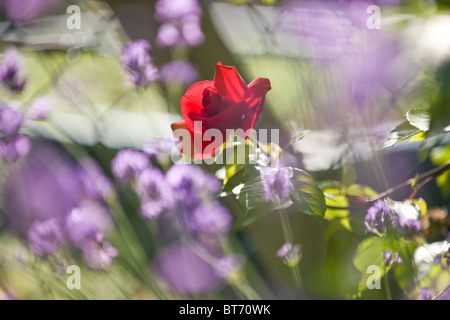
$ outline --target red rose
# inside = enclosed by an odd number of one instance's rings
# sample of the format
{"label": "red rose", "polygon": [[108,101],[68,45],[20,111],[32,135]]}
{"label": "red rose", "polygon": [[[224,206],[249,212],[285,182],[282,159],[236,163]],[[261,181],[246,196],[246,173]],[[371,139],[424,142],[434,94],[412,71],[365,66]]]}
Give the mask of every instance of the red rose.
{"label": "red rose", "polygon": [[270,81],[265,78],[257,78],[247,86],[234,67],[222,65],[219,61],[216,66],[214,81],[205,81],[197,82],[188,89],[181,100],[181,110],[184,120],[171,125],[174,135],[180,142],[177,147],[183,154],[199,159],[204,159],[212,157],[217,149],[226,141],[228,131],[240,129],[235,133],[247,140],[256,123],[259,119],[262,111],[266,93],[271,89]]}

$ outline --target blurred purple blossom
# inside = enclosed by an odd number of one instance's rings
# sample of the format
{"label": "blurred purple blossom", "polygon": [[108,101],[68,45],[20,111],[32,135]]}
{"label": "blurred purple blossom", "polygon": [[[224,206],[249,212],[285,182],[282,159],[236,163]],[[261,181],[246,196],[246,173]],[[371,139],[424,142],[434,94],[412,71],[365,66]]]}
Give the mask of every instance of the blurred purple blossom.
{"label": "blurred purple blossom", "polygon": [[181,20],[186,17],[192,15],[197,16],[201,15],[202,11],[200,6],[197,0],[159,0],[155,5],[155,18],[162,22],[173,20]]}
{"label": "blurred purple blossom", "polygon": [[182,244],[174,244],[157,257],[155,264],[155,270],[157,274],[168,286],[174,292],[187,295],[200,294],[206,293],[216,288],[219,282],[219,278],[214,267],[207,262],[202,258],[189,246]]}
{"label": "blurred purple blossom", "polygon": [[278,257],[283,259],[284,263],[290,267],[294,267],[297,266],[302,256],[301,250],[301,246],[299,244],[293,245],[292,243],[288,242],[283,244],[281,248],[277,251],[277,255]]}
{"label": "blurred purple blossom", "polygon": [[232,218],[228,211],[229,210],[216,201],[198,205],[193,211],[192,214],[185,215],[186,223],[192,232],[198,232],[214,234],[218,234],[228,232],[232,226]]}
{"label": "blurred purple blossom", "polygon": [[105,270],[109,268],[113,261],[118,255],[118,251],[108,242],[104,241],[101,239],[96,239],[85,243],[82,249],[83,257],[87,263],[90,268],[97,270]]}
{"label": "blurred purple blossom", "polygon": [[55,218],[42,221],[36,221],[32,224],[30,229],[28,231],[28,239],[31,249],[35,255],[41,257],[45,257],[56,252],[64,240],[62,229],[60,224]]}
{"label": "blurred purple blossom", "polygon": [[52,100],[47,96],[43,96],[38,98],[33,102],[33,103],[28,111],[28,118],[34,120],[42,120],[47,118],[52,107]]}
{"label": "blurred purple blossom", "polygon": [[22,125],[24,118],[22,112],[11,107],[7,106],[0,107],[0,131],[2,134],[2,136],[7,138],[13,136],[17,135]]}
{"label": "blurred purple blossom", "polygon": [[[68,239],[76,247],[82,250],[83,255],[95,260],[95,252],[104,256],[103,248],[104,244],[103,238],[113,225],[113,221],[108,209],[98,194],[94,194],[88,188],[96,183],[86,181],[90,178],[94,180],[95,176],[89,176],[89,171],[84,170],[80,171],[80,164],[51,144],[38,142],[20,165],[12,168],[5,187],[3,196],[4,206],[3,216],[6,227],[18,233],[29,240],[30,247],[37,256],[44,256],[54,252],[62,243],[62,239]],[[87,260],[91,267],[95,265]],[[110,261],[114,255],[109,254]],[[106,261],[103,256],[101,261]],[[96,249],[94,253],[91,249]]]}
{"label": "blurred purple blossom", "polygon": [[93,241],[98,241],[98,239],[102,239],[105,234],[112,229],[113,225],[112,217],[108,209],[99,202],[90,200],[83,200],[77,207],[72,209],[65,219],[65,229],[69,239],[76,247],[83,249],[85,245],[89,244]]}
{"label": "blurred purple blossom", "polygon": [[26,82],[26,78],[22,75],[22,70],[23,61],[16,48],[12,46],[5,49],[2,61],[0,63],[0,83],[6,88],[12,92],[16,93],[20,93],[24,89]]}
{"label": "blurred purple blossom", "polygon": [[159,0],[154,7],[156,11],[155,16],[162,24],[158,31],[156,40],[159,45],[168,47],[175,46],[196,46],[200,44],[204,41],[204,35],[201,29],[201,24],[200,17],[202,10],[197,0],[177,0],[173,1],[163,0]]}
{"label": "blurred purple blossom", "polygon": [[165,83],[168,84],[175,82],[183,84],[186,86],[193,84],[198,78],[199,74],[195,67],[188,61],[184,60],[177,60],[166,64],[161,68],[160,75],[161,80]]}
{"label": "blurred purple blossom", "polygon": [[121,149],[116,155],[111,164],[111,168],[114,175],[119,181],[120,183],[124,184],[124,185],[137,178],[142,171],[150,164],[149,159],[147,155],[143,152],[132,149]]}
{"label": "blurred purple blossom", "polygon": [[142,172],[138,177],[136,190],[141,200],[141,212],[146,218],[153,219],[157,217],[164,212],[174,207],[174,201],[170,187],[167,183],[163,173],[157,169],[149,167]]}
{"label": "blurred purple blossom", "polygon": [[7,161],[15,161],[19,158],[24,157],[30,151],[31,147],[31,142],[27,136],[23,135],[17,135],[12,138],[6,139],[0,139],[0,158]]}
{"label": "blurred purple blossom", "polygon": [[179,201],[183,206],[192,207],[204,202],[211,201],[215,194],[220,190],[221,186],[216,177],[211,174],[205,172],[197,166],[188,164],[176,164],[171,167],[167,173],[166,178],[168,183],[172,188],[175,199]]}
{"label": "blurred purple blossom", "polygon": [[402,215],[395,215],[392,221],[392,224],[395,229],[399,232],[399,234],[405,237],[410,238],[421,233],[422,229],[422,225],[420,220],[416,220],[410,219]]}
{"label": "blurred purple blossom", "polygon": [[64,1],[60,0],[30,0],[26,1],[16,0],[2,0],[0,3],[1,5],[3,3],[9,20],[13,21],[22,22],[30,21],[39,17],[46,13],[56,12],[60,5]]}
{"label": "blurred purple blossom", "polygon": [[29,151],[31,147],[31,141],[24,135],[19,134],[19,131],[22,126],[24,119],[23,113],[20,111],[8,106],[4,106],[0,108],[0,158],[7,161],[14,161],[21,157],[25,156]]}
{"label": "blurred purple blossom", "polygon": [[432,300],[433,298],[431,293],[427,286],[423,288],[419,289],[419,300]]}
{"label": "blurred purple blossom", "polygon": [[279,202],[287,199],[289,196],[291,188],[291,185],[289,177],[288,172],[285,168],[278,168],[274,169],[270,168],[264,168],[262,171],[262,179],[264,190],[264,196],[267,201],[275,202]]}
{"label": "blurred purple blossom", "polygon": [[143,147],[143,151],[147,154],[152,157],[156,157],[164,155],[170,155],[171,152],[175,145],[172,139],[164,138],[160,139],[153,139],[145,143]]}
{"label": "blurred purple blossom", "polygon": [[123,67],[128,73],[129,79],[134,85],[139,86],[144,86],[158,79],[158,69],[153,63],[148,51],[151,47],[149,42],[143,39],[139,39],[129,43],[124,46],[122,51],[121,62]]}
{"label": "blurred purple blossom", "polygon": [[226,255],[218,259],[218,261],[215,267],[216,267],[216,271],[219,277],[225,279],[229,280],[233,278],[234,275],[242,268],[244,261],[244,257],[240,255],[236,254],[229,254],[231,255]]}
{"label": "blurred purple blossom", "polygon": [[392,215],[393,215],[392,211],[386,203],[382,200],[377,200],[368,210],[365,219],[366,233],[371,232],[376,234],[380,234],[385,232],[387,225],[391,220]]}
{"label": "blurred purple blossom", "polygon": [[111,182],[107,176],[106,176],[98,163],[92,159],[87,157],[80,160],[77,169],[80,178],[84,189],[86,193],[86,197],[95,199],[100,200],[105,199],[109,197],[114,194],[113,186]]}
{"label": "blurred purple blossom", "polygon": [[385,251],[384,250],[383,255],[386,265],[391,266],[395,264],[399,264],[403,263],[403,262],[397,251],[394,255],[393,255],[392,251],[389,249]]}

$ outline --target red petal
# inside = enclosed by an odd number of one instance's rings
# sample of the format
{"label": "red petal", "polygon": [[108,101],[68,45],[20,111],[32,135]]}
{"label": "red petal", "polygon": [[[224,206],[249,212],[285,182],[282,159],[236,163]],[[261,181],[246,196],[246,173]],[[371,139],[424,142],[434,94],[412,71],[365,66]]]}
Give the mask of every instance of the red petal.
{"label": "red petal", "polygon": [[265,78],[257,78],[250,83],[248,87],[251,95],[259,97],[264,97],[269,90],[271,90],[271,84],[269,79]]}
{"label": "red petal", "polygon": [[[204,159],[211,158],[215,153],[218,148],[222,145],[223,141],[202,141],[203,133],[201,132],[195,132],[195,133],[188,128],[186,121],[183,120],[178,122],[172,123],[171,127],[174,134],[174,138],[179,141],[176,144],[177,149],[182,153],[190,157],[198,159]],[[209,146],[210,153],[205,153],[204,150]],[[186,138],[187,140],[183,139]]]}
{"label": "red petal", "polygon": [[236,103],[244,100],[247,94],[248,90],[247,86],[241,77],[233,66],[226,66],[221,64],[219,61],[216,66],[216,71],[214,79],[214,85],[217,89],[217,92],[224,98],[228,100],[232,101]]}
{"label": "red petal", "polygon": [[189,88],[187,90],[181,100],[181,111],[182,115],[186,122],[187,127],[192,131],[194,131],[194,121],[190,118],[189,114],[196,114],[200,115],[203,108],[202,102],[203,96],[203,92],[206,88],[214,86],[214,81],[202,81],[194,84]]}

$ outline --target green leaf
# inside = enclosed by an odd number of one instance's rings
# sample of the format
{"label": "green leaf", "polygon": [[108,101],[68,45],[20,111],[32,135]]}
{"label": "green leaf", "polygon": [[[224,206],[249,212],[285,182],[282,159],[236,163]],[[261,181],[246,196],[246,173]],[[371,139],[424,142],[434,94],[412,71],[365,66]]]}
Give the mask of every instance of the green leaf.
{"label": "green leaf", "polygon": [[433,100],[431,104],[429,112],[431,116],[430,123],[430,131],[431,135],[435,135],[444,132],[450,132],[450,61],[446,61],[437,71],[436,78],[440,84],[440,88],[438,94]]}
{"label": "green leaf", "polygon": [[392,130],[391,131],[383,144],[380,149],[383,149],[388,148],[393,146],[399,142],[405,140],[418,134],[422,132],[423,131],[414,126],[408,121],[404,121],[399,125]]}
{"label": "green leaf", "polygon": [[378,237],[372,236],[360,242],[357,248],[353,259],[353,263],[356,268],[362,273],[360,282],[359,283],[359,291],[361,292],[367,289],[367,280],[374,274],[366,272],[370,266],[378,266],[380,269],[380,280],[384,274],[383,266],[382,249],[382,239]]}
{"label": "green leaf", "polygon": [[291,191],[290,197],[296,207],[303,213],[311,215],[316,217],[323,218],[326,210],[327,209],[326,204],[324,193],[323,191],[312,177],[307,173],[301,169],[293,168],[293,172],[294,174],[292,180],[293,187]]}
{"label": "green leaf", "polygon": [[406,115],[406,117],[410,124],[416,128],[422,131],[428,131],[430,127],[430,115],[428,110],[424,108],[416,108],[409,110]]}

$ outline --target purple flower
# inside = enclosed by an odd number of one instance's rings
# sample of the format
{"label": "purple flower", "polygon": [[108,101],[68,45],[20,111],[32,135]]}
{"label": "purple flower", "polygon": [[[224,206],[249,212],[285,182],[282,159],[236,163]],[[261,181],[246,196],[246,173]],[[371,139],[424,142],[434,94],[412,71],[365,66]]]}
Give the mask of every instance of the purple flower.
{"label": "purple flower", "polygon": [[74,161],[51,144],[36,143],[21,165],[12,167],[3,192],[4,210],[4,217],[6,226],[24,236],[34,221],[43,221],[54,218],[60,221],[76,206],[82,196],[82,184],[76,171]]}
{"label": "purple flower", "polygon": [[204,40],[204,35],[201,29],[200,19],[196,17],[192,17],[181,22],[170,22],[162,24],[158,30],[156,41],[158,44],[164,47],[185,46],[196,46],[201,44]]}
{"label": "purple flower", "polygon": [[157,80],[158,76],[158,70],[153,63],[148,51],[151,47],[148,41],[143,39],[140,39],[127,44],[123,47],[121,61],[123,68],[128,72],[129,80],[137,86],[144,86],[151,82]]}
{"label": "purple flower", "polygon": [[35,221],[32,225],[28,232],[27,236],[31,249],[35,255],[41,257],[45,257],[56,252],[64,240],[63,232],[59,223],[56,219],[50,219],[43,221]]}
{"label": "purple flower", "polygon": [[180,83],[188,86],[192,84],[196,81],[198,77],[198,73],[196,69],[190,62],[183,60],[177,60],[172,62],[171,62],[162,66],[160,73],[160,77],[163,82],[167,84],[174,82]]}
{"label": "purple flower", "polygon": [[275,202],[279,202],[289,198],[291,187],[290,180],[288,175],[288,171],[284,168],[274,169],[266,168],[262,170],[262,179],[264,190],[264,196],[267,201]]}
{"label": "purple flower", "polygon": [[322,60],[330,60],[340,56],[348,50],[352,36],[355,31],[354,27],[344,16],[342,10],[342,5],[335,2],[324,3],[319,1],[295,1],[289,3],[283,8],[282,13],[280,27],[284,32],[298,37],[298,45],[306,55]]}
{"label": "purple flower", "polygon": [[77,169],[80,178],[87,197],[99,200],[105,199],[114,194],[113,186],[110,180],[105,175],[98,163],[92,159],[87,157],[80,160]]}
{"label": "purple flower", "polygon": [[171,209],[174,205],[171,189],[166,180],[162,172],[157,169],[149,167],[142,172],[138,177],[136,190],[141,200],[141,209],[142,213],[146,218],[153,219],[158,217],[162,213]]}
{"label": "purple flower", "polygon": [[197,0],[159,0],[155,5],[155,16],[159,21],[164,22],[172,20],[181,20],[186,17],[191,15],[196,16],[201,15],[202,11],[200,6]]}
{"label": "purple flower", "polygon": [[[3,211],[5,226],[11,230],[28,239],[30,247],[35,254],[42,257],[55,252],[64,239],[69,239],[70,243],[82,251],[88,265],[94,268],[104,265],[113,258],[112,250],[104,243],[103,238],[113,225],[113,221],[109,211],[102,201],[101,197],[89,190],[96,183],[87,181],[88,177],[95,178],[87,175],[87,171],[80,171],[80,165],[51,144],[39,142],[33,148],[20,166],[13,167],[6,183],[3,196],[4,207]],[[101,263],[93,263],[94,259],[100,259]]]}
{"label": "purple flower", "polygon": [[11,107],[7,106],[0,107],[0,131],[4,137],[8,138],[9,137],[17,135],[22,125],[23,121],[23,113]]}
{"label": "purple flower", "polygon": [[416,235],[420,234],[422,230],[422,225],[420,221],[421,220],[416,220],[410,219],[402,215],[395,215],[392,220],[392,224],[395,229],[399,232],[399,234],[405,237],[410,238],[414,237]]}
{"label": "purple flower", "polygon": [[217,179],[213,175],[205,173],[202,169],[194,165],[186,164],[176,164],[171,167],[166,176],[167,181],[172,188],[175,199],[179,201],[183,205],[189,208],[197,205],[203,201],[209,202],[213,198],[214,194],[219,191],[221,186]]}
{"label": "purple flower", "polygon": [[197,0],[159,0],[155,6],[155,17],[163,23],[158,30],[156,42],[162,46],[170,47],[175,46],[196,46],[200,44],[204,41],[204,35],[201,28],[200,16],[202,12]]}
{"label": "purple flower", "polygon": [[103,241],[99,239],[88,241],[82,248],[83,257],[89,267],[95,270],[107,270],[110,266],[115,258],[118,256],[118,252],[109,242]]}
{"label": "purple flower", "polygon": [[277,255],[278,257],[283,259],[284,263],[290,267],[294,267],[297,266],[300,261],[302,256],[301,251],[301,246],[297,244],[298,245],[294,245],[291,243],[287,242],[277,251]]}
{"label": "purple flower", "polygon": [[50,111],[52,107],[52,102],[50,98],[46,96],[43,96],[36,99],[31,106],[28,112],[28,118],[34,120],[42,120],[47,118]]}
{"label": "purple flower", "polygon": [[148,156],[144,153],[136,150],[130,149],[121,149],[112,161],[111,166],[112,171],[114,175],[122,184],[128,184],[131,180],[136,179],[139,174],[149,165],[149,161]]}
{"label": "purple flower", "polygon": [[145,143],[143,147],[143,151],[147,154],[152,157],[156,157],[162,155],[170,155],[171,152],[175,145],[173,141],[170,139],[165,138],[167,139],[153,139]]}
{"label": "purple flower", "polygon": [[9,20],[13,21],[22,22],[29,21],[37,18],[48,12],[55,12],[59,7],[62,2],[61,0],[30,0],[26,1],[8,0],[4,0],[4,4],[7,15]]}
{"label": "purple flower", "polygon": [[216,201],[198,205],[194,210],[192,214],[186,214],[185,217],[186,223],[192,232],[201,232],[213,234],[224,233],[229,231],[232,225],[232,218],[228,211],[229,210]]}
{"label": "purple flower", "polygon": [[392,251],[388,249],[389,250],[384,251],[383,254],[383,255],[385,262],[386,265],[391,266],[397,263],[398,264],[404,263],[403,262],[397,251],[394,256],[392,252]]}
{"label": "purple flower", "polygon": [[69,239],[76,247],[83,249],[85,245],[89,244],[93,241],[98,241],[98,239],[102,239],[105,234],[113,228],[113,221],[109,210],[99,202],[91,200],[84,200],[68,214],[65,220],[65,229]]}
{"label": "purple flower", "polygon": [[166,283],[171,290],[177,293],[186,295],[201,294],[209,292],[217,287],[219,280],[215,268],[198,255],[191,247],[183,244],[175,244],[168,248],[167,250],[157,257],[155,265],[156,274]]}
{"label": "purple flower", "polygon": [[430,291],[427,287],[425,287],[420,289],[419,290],[419,300],[432,300],[432,295]]}
{"label": "purple flower", "polygon": [[21,74],[21,70],[23,62],[20,56],[15,47],[11,46],[5,50],[4,54],[3,59],[0,63],[0,82],[4,87],[13,92],[16,93],[23,91],[26,83],[25,77]]}
{"label": "purple flower", "polygon": [[31,147],[31,142],[27,136],[23,135],[18,135],[14,137],[7,139],[0,139],[0,158],[4,160],[12,162],[17,160],[17,159],[25,156],[30,151]]}
{"label": "purple flower", "polygon": [[385,232],[387,224],[391,220],[392,212],[388,205],[382,200],[377,200],[368,210],[365,219],[366,233],[371,232],[376,234],[380,234]]}
{"label": "purple flower", "polygon": [[230,254],[232,255],[227,255],[222,257],[218,259],[216,266],[216,271],[219,277],[223,279],[230,280],[234,280],[238,277],[237,272],[242,268],[243,264],[243,256],[235,254]]}

